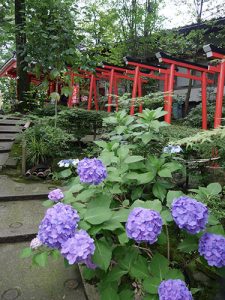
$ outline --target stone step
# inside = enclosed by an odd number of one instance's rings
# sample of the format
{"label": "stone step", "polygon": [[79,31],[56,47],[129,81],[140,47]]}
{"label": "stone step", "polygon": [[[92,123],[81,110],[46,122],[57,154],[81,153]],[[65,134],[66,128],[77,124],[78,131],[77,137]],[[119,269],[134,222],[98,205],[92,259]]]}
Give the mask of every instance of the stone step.
{"label": "stone step", "polygon": [[84,291],[82,282],[78,268],[75,266],[65,268],[62,257],[57,260],[49,259],[48,265],[44,268],[31,266],[31,259],[28,258],[24,259],[20,258],[20,254],[23,248],[28,247],[30,243],[17,243],[15,244],[4,244],[0,245],[0,263],[2,272],[0,272],[0,299],[5,300],[64,300],[87,300]]}
{"label": "stone step", "polygon": [[11,150],[13,143],[14,142],[1,142],[0,140],[0,153],[7,152],[9,152]]}
{"label": "stone step", "polygon": [[[0,171],[5,164],[9,156],[9,153],[0,153]],[[1,192],[1,188],[0,186],[0,190]]]}
{"label": "stone step", "polygon": [[16,169],[18,164],[19,159],[11,157],[9,157],[6,162],[5,165],[6,168],[12,168]]}
{"label": "stone step", "polygon": [[11,242],[21,242],[32,239],[37,233],[40,222],[43,219],[46,209],[42,204],[42,200],[32,200],[30,201],[8,201],[0,203],[0,243]]}
{"label": "stone step", "polygon": [[19,126],[10,126],[0,125],[0,133],[18,133],[22,132],[23,127]]}
{"label": "stone step", "polygon": [[22,120],[16,120],[4,119],[0,119],[0,125],[14,126],[16,125],[20,126],[24,126],[25,124],[26,123]]}
{"label": "stone step", "polygon": [[47,196],[50,191],[51,190],[57,188],[57,187],[50,183],[41,181],[33,182],[32,183],[28,180],[18,181],[14,180],[6,175],[0,175],[0,201],[9,201],[26,200],[43,199],[47,199]]}
{"label": "stone step", "polygon": [[18,134],[12,133],[7,133],[3,134],[5,133],[0,133],[0,141],[14,141],[17,135]]}

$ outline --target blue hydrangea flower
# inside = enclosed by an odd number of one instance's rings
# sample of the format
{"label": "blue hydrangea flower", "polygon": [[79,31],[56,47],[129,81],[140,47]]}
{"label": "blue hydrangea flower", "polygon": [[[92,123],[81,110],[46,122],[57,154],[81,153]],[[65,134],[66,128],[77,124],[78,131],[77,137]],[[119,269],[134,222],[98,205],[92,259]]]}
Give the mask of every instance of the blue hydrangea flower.
{"label": "blue hydrangea flower", "polygon": [[140,208],[135,208],[130,212],[126,225],[126,231],[127,235],[129,238],[134,240],[139,243],[142,242],[147,242],[150,244],[152,244],[156,242],[158,237],[161,232],[163,223],[160,214],[156,211],[138,207]]}
{"label": "blue hydrangea flower", "polygon": [[199,251],[200,255],[204,257],[207,261],[210,266],[223,267],[225,266],[225,237],[220,235],[209,233],[205,233],[201,238],[199,242]]}
{"label": "blue hydrangea flower", "polygon": [[69,238],[66,242],[63,243],[61,250],[61,254],[68,260],[69,264],[84,263],[86,263],[87,266],[92,268],[97,267],[91,262],[91,257],[94,253],[95,252],[95,248],[94,241],[85,230],[80,230],[75,233],[73,237]]}
{"label": "blue hydrangea flower", "polygon": [[60,161],[59,160],[58,165],[59,167],[63,167],[76,166],[79,162],[79,160],[77,159],[65,159]]}
{"label": "blue hydrangea flower", "polygon": [[162,281],[158,288],[159,300],[193,300],[192,294],[191,293],[186,286],[185,282],[179,279],[173,280],[169,279],[169,280]]}
{"label": "blue hydrangea flower", "polygon": [[56,202],[57,202],[63,199],[64,197],[64,195],[61,189],[55,189],[51,191],[48,195],[48,199],[53,201]]}
{"label": "blue hydrangea flower", "polygon": [[172,216],[175,222],[180,229],[185,229],[188,233],[193,234],[199,233],[201,231],[205,229],[208,219],[208,210],[206,206],[204,204],[186,196],[182,196],[178,198],[173,200],[172,207]]}
{"label": "blue hydrangea flower", "polygon": [[178,145],[169,145],[165,147],[164,146],[163,152],[166,153],[171,154],[178,153],[182,152],[182,148]]}
{"label": "blue hydrangea flower", "polygon": [[51,208],[47,209],[44,219],[41,222],[39,226],[38,237],[43,244],[52,248],[60,249],[62,244],[69,238],[73,236],[78,223],[80,219],[78,214],[76,210],[71,207],[70,205],[66,205],[61,203],[58,203]]}
{"label": "blue hydrangea flower", "polygon": [[97,185],[101,183],[107,176],[107,172],[106,168],[102,162],[101,160],[95,158],[91,159],[87,158],[82,159],[84,160],[79,161],[77,171],[81,182],[91,184]]}

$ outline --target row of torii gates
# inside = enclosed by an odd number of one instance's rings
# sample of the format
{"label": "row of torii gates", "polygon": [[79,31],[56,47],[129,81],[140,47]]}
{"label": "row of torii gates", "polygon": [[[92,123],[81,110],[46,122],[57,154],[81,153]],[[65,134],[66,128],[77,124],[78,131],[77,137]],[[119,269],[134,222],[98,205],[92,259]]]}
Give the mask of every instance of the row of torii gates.
{"label": "row of torii gates", "polygon": [[[214,128],[218,128],[221,124],[223,100],[225,79],[225,50],[210,44],[203,47],[204,50],[208,58],[218,59],[218,62],[216,66],[206,66],[188,61],[177,59],[162,52],[155,53],[160,63],[164,63],[167,67],[145,63],[140,60],[129,57],[124,58],[127,67],[118,66],[104,63],[102,67],[97,67],[94,73],[88,72],[80,69],[77,73],[70,71],[71,79],[71,85],[73,88],[75,77],[87,78],[90,79],[88,102],[87,109],[91,110],[93,102],[96,110],[99,110],[99,106],[97,94],[97,81],[103,79],[109,81],[108,100],[107,112],[111,112],[113,95],[118,96],[118,82],[122,79],[128,80],[133,82],[132,99],[130,109],[130,114],[134,116],[136,105],[137,97],[142,97],[142,90],[143,84],[147,83],[149,78],[165,82],[164,83],[164,110],[168,112],[165,116],[165,120],[167,123],[171,123],[174,86],[174,81],[176,77],[186,78],[201,82],[202,112],[202,129],[207,129],[207,85],[214,84],[214,80],[209,78],[210,74],[218,74],[217,86],[216,105],[215,109]],[[72,96],[70,96],[68,102],[69,107],[73,107]],[[116,111],[118,111],[118,97],[116,97]],[[139,112],[142,112],[142,104],[139,102]],[[178,68],[186,69],[186,71],[179,71]],[[193,75],[197,73],[199,75]]]}
{"label": "row of torii gates", "polygon": [[[102,67],[96,67],[95,71],[91,72],[80,69],[76,72],[71,69],[69,70],[71,87],[75,92],[75,78],[89,79],[89,94],[87,104],[87,109],[91,110],[93,105],[95,110],[99,110],[99,104],[97,92],[97,83],[100,79],[109,82],[107,105],[107,111],[111,113],[113,104],[113,95],[115,95],[115,108],[117,112],[119,108],[118,97],[118,85],[121,80],[127,80],[133,82],[132,97],[130,108],[130,114],[134,115],[137,106],[139,106],[138,111],[142,113],[142,105],[141,101],[137,102],[137,98],[142,97],[142,93],[143,85],[147,83],[149,78],[163,82],[164,90],[164,109],[167,113],[164,118],[167,123],[171,123],[174,86],[174,82],[176,78],[186,78],[201,82],[202,112],[202,128],[207,130],[207,86],[216,84],[214,80],[210,79],[210,75],[217,75],[217,88],[215,112],[214,123],[214,129],[221,125],[223,102],[225,79],[225,50],[210,44],[203,47],[208,58],[212,58],[218,60],[215,66],[207,65],[209,66],[202,65],[188,61],[177,59],[162,52],[155,53],[161,65],[155,65],[146,63],[140,60],[129,57],[124,57],[126,67],[112,65],[104,63]],[[16,79],[16,58],[13,58],[4,65],[0,71],[0,76],[10,76]],[[36,78],[34,74],[29,74],[31,83],[40,84],[41,80]],[[54,82],[49,82],[49,93],[55,91]],[[73,93],[69,98],[67,104],[70,108],[73,106]],[[162,62],[166,66],[161,66]]]}

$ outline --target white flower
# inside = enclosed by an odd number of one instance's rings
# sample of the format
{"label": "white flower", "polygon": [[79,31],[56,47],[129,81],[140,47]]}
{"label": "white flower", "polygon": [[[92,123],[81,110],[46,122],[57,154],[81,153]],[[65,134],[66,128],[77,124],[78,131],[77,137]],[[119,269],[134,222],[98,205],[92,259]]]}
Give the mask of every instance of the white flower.
{"label": "white flower", "polygon": [[33,239],[30,244],[30,248],[32,249],[36,249],[40,247],[41,245],[42,247],[42,242],[40,241],[38,237],[37,237]]}
{"label": "white flower", "polygon": [[58,162],[58,166],[60,167],[64,167],[68,168],[70,166],[76,166],[78,164],[79,160],[77,159],[64,159],[66,160],[62,160]]}
{"label": "white flower", "polygon": [[73,159],[72,161],[72,165],[75,166],[79,163],[79,159]]}
{"label": "white flower", "polygon": [[164,147],[163,152],[166,153],[171,154],[178,153],[182,152],[182,148],[178,145],[169,145],[166,147]]}

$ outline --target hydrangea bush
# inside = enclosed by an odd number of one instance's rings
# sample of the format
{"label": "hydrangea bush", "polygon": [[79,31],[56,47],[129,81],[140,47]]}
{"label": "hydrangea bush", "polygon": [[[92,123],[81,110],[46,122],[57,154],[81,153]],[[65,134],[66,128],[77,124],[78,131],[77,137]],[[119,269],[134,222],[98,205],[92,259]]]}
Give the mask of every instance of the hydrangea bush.
{"label": "hydrangea bush", "polygon": [[[23,253],[23,257],[30,256],[35,264],[44,265],[48,257],[61,255],[67,264],[83,264],[84,277],[96,284],[102,300],[110,299],[121,300],[141,299],[146,300],[194,300],[202,291],[198,283],[194,284],[188,277],[189,266],[201,264],[202,268],[209,268],[219,276],[220,272],[214,267],[221,268],[225,266],[224,255],[224,233],[221,225],[210,213],[205,205],[176,189],[173,179],[173,173],[182,172],[182,166],[175,160],[175,155],[168,155],[161,150],[159,155],[154,155],[152,150],[156,146],[157,136],[160,128],[166,124],[157,120],[165,114],[161,109],[151,111],[147,109],[137,116],[131,116],[122,111],[109,116],[105,121],[106,126],[111,126],[112,130],[107,141],[96,141],[99,148],[99,156],[95,158],[85,158],[80,160],[77,167],[77,176],[70,180],[62,202],[47,201],[43,204],[49,207],[44,218],[39,226],[38,239],[40,243],[33,241],[31,248],[26,248]],[[140,148],[149,150],[141,153]]]}

